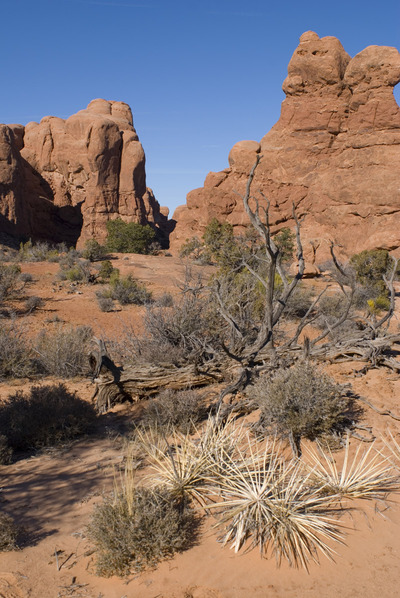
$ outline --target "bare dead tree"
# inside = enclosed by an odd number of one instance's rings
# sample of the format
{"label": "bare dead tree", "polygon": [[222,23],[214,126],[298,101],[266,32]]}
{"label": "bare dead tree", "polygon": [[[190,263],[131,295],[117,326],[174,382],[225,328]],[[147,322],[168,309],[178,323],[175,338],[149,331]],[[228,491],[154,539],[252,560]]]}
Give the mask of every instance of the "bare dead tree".
{"label": "bare dead tree", "polygon": [[[248,179],[245,193],[242,197],[244,207],[253,228],[256,232],[261,242],[261,251],[254,255],[256,263],[263,262],[263,272],[243,256],[240,266],[248,271],[259,284],[263,292],[263,314],[258,324],[253,323],[253,330],[255,334],[250,338],[246,337],[239,321],[228,307],[220,292],[220,284],[216,284],[215,291],[221,315],[230,327],[234,337],[239,337],[239,344],[235,347],[228,347],[222,342],[221,347],[229,357],[239,364],[239,374],[236,380],[222,391],[220,397],[220,403],[225,396],[243,390],[260,368],[265,366],[266,355],[272,364],[276,361],[275,330],[296,287],[303,277],[305,265],[300,234],[300,224],[293,205],[293,217],[295,224],[297,252],[297,272],[289,279],[281,263],[281,251],[272,238],[269,217],[269,202],[262,192],[258,192],[265,205],[260,206],[260,199],[251,194],[251,188],[256,169],[262,156],[258,155],[252,168]],[[277,293],[277,273],[283,289]],[[250,205],[250,200],[255,202],[255,210]],[[260,362],[260,354],[264,356]]]}
{"label": "bare dead tree", "polygon": [[[366,367],[387,366],[400,373],[400,364],[391,353],[392,344],[400,342],[400,334],[389,334],[388,327],[395,305],[394,279],[398,261],[393,260],[391,272],[384,278],[390,297],[390,308],[380,319],[372,317],[365,321],[359,330],[353,330],[344,338],[336,334],[352,316],[357,279],[338,261],[333,244],[331,250],[333,273],[323,290],[314,298],[289,339],[281,340],[278,333],[290,301],[303,277],[305,268],[301,238],[301,223],[293,206],[292,218],[295,224],[296,253],[297,259],[294,275],[288,276],[282,263],[282,251],[272,238],[268,200],[260,190],[255,197],[252,193],[252,184],[261,156],[258,155],[249,175],[244,195],[240,195],[251,225],[259,240],[257,247],[237,255],[225,281],[222,275],[214,277],[212,288],[215,308],[219,315],[220,327],[206,333],[193,327],[185,328],[188,313],[193,315],[192,306],[196,308],[196,323],[201,321],[203,307],[199,311],[197,302],[201,301],[205,290],[204,281],[186,278],[181,288],[184,308],[182,323],[172,314],[148,320],[155,330],[153,336],[167,345],[178,345],[189,351],[190,358],[196,356],[195,362],[188,360],[179,363],[136,363],[121,368],[111,365],[104,346],[99,345],[98,357],[95,361],[95,375],[97,404],[100,411],[106,410],[116,402],[127,397],[138,399],[154,394],[164,388],[181,389],[221,382],[230,374],[235,380],[223,389],[219,397],[218,406],[228,394],[234,395],[243,390],[262,371],[275,371],[278,367],[291,365],[299,358],[334,361],[350,359],[364,362]],[[334,283],[341,293],[341,313],[333,319],[324,318],[320,333],[310,341],[305,329],[321,319],[320,302]],[[249,275],[244,285],[236,297],[233,277],[244,272]],[[256,287],[261,299],[262,308],[256,319],[251,307]],[[246,405],[242,404],[240,409],[246,411]]]}

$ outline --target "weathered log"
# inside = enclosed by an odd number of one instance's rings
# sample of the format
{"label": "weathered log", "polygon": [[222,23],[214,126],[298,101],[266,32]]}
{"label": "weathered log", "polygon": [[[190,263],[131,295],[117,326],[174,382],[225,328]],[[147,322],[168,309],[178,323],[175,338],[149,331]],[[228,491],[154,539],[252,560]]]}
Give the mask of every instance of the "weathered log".
{"label": "weathered log", "polygon": [[[195,364],[187,364],[180,366],[167,363],[151,364],[141,363],[120,367],[116,366],[110,358],[103,342],[96,340],[97,349],[89,355],[93,373],[93,379],[96,385],[94,396],[98,412],[103,413],[117,403],[127,400],[134,402],[154,395],[164,389],[184,390],[189,388],[200,387],[224,381],[228,375],[237,375],[240,366],[227,360],[213,361],[200,367]],[[359,338],[333,344],[314,346],[308,358],[330,362],[357,361],[366,363],[368,367],[384,366],[400,373],[400,362],[393,358],[391,354],[393,344],[400,344],[400,334],[392,334],[373,339]],[[274,371],[280,366],[287,367],[303,356],[302,346],[285,347],[278,348],[274,363],[271,362],[269,353],[260,353],[259,357],[260,361],[254,364],[258,372]]]}
{"label": "weathered log", "polygon": [[96,401],[96,407],[99,413],[104,413],[114,405],[125,400],[133,402],[149,397],[164,389],[184,390],[188,388],[199,387],[222,381],[223,377],[220,367],[212,363],[199,369],[195,364],[189,364],[179,367],[172,364],[136,364],[123,367],[117,367],[110,358],[102,341],[95,340],[99,348],[90,354],[90,360],[93,371],[93,379],[96,385],[96,389],[93,397]]}

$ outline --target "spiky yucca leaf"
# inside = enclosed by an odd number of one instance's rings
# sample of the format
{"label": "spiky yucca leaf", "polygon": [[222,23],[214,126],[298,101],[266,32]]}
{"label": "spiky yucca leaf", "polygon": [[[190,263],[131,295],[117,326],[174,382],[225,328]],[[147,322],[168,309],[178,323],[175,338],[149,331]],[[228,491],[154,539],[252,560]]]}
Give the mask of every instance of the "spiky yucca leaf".
{"label": "spiky yucca leaf", "polygon": [[307,568],[309,559],[318,562],[318,549],[332,560],[335,552],[329,545],[330,541],[342,542],[342,536],[335,521],[327,515],[332,512],[333,502],[331,497],[310,495],[309,475],[305,474],[302,463],[295,461],[284,461],[275,441],[265,447],[262,460],[251,444],[245,450],[237,449],[241,457],[233,459],[227,454],[217,488],[222,500],[213,504],[210,508],[221,509],[222,513],[216,526],[225,526],[225,531],[221,539],[224,545],[230,542],[236,553],[247,543],[247,551],[257,546],[263,556],[268,556],[270,551],[274,554],[279,565],[284,558],[292,565]]}
{"label": "spiky yucca leaf", "polygon": [[329,494],[351,499],[382,499],[390,492],[399,488],[399,477],[395,475],[388,459],[377,450],[373,442],[366,451],[360,444],[357,448],[353,456],[350,456],[350,443],[347,437],[342,468],[338,469],[336,462],[330,450],[326,451],[319,446],[319,455],[310,449],[307,451],[313,466],[312,476],[316,485],[316,491],[320,494]]}
{"label": "spiky yucca leaf", "polygon": [[400,444],[396,439],[391,431],[388,431],[389,439],[382,437],[385,447],[389,450],[390,454],[390,458],[389,459],[392,465],[398,470],[400,469]]}
{"label": "spiky yucca leaf", "polygon": [[163,485],[175,496],[179,499],[194,499],[204,506],[207,489],[206,479],[212,468],[207,454],[202,452],[189,436],[175,432],[170,438],[165,451],[153,446],[148,448],[149,462],[152,472],[146,477],[151,486]]}

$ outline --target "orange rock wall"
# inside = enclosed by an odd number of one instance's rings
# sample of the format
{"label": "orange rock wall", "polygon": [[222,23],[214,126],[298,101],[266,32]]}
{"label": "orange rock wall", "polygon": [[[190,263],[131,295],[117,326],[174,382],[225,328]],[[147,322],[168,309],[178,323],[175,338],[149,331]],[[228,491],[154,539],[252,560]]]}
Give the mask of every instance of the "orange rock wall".
{"label": "orange rock wall", "polygon": [[20,125],[0,125],[0,231],[28,237],[82,244],[92,236],[102,242],[106,235],[105,223],[110,219],[120,217],[124,220],[142,223],[153,223],[156,227],[165,228],[167,220],[151,190],[146,187],[145,155],[133,124],[131,109],[126,103],[98,99],[91,102],[87,108],[65,120],[54,117],[44,117],[40,123],[32,122],[24,127]]}
{"label": "orange rock wall", "polygon": [[187,195],[187,205],[178,207],[173,216],[176,226],[171,239],[172,248],[176,249],[188,238],[194,235],[201,236],[207,223],[214,217],[229,222],[238,230],[248,222],[239,195],[244,193],[248,175],[257,153],[263,154],[252,187],[254,193],[260,189],[270,200],[272,225],[276,230],[284,226],[293,226],[291,215],[293,202],[299,216],[303,217],[302,236],[309,267],[329,256],[330,241],[342,246],[342,253],[350,255],[361,250],[380,247],[391,250],[400,248],[400,111],[393,94],[393,88],[400,80],[400,54],[395,48],[370,46],[351,59],[335,37],[320,38],[313,31],[303,34],[288,66],[288,75],[283,84],[285,95],[279,121],[260,141],[241,141],[234,146],[229,155],[229,168],[217,173],[209,173],[202,188],[193,190]]}

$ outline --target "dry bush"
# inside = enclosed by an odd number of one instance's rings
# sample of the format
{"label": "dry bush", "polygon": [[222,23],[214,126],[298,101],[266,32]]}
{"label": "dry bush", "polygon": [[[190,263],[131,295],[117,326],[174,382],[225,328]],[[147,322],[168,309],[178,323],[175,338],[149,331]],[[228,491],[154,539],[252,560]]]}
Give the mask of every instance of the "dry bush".
{"label": "dry bush", "polygon": [[0,434],[0,464],[4,465],[8,465],[12,462],[12,458],[13,452],[12,448],[9,446],[7,436],[3,435],[5,434]]}
{"label": "dry bush", "polygon": [[5,513],[0,512],[0,551],[7,551],[19,549],[17,544],[18,538],[20,531],[11,516]]}
{"label": "dry bush", "polygon": [[21,261],[38,262],[47,261],[54,262],[59,260],[61,252],[67,251],[67,247],[62,244],[54,247],[47,242],[40,241],[33,244],[30,240],[25,243],[21,243],[18,255],[18,259]]}
{"label": "dry bush", "polygon": [[24,272],[26,273],[21,273],[19,276],[20,281],[24,283],[25,284],[33,281],[33,277],[30,273]]}
{"label": "dry bush", "polygon": [[21,268],[17,264],[7,265],[0,264],[0,301],[7,299],[18,293],[21,281],[20,282]]}
{"label": "dry bush", "polygon": [[142,305],[150,302],[152,296],[151,292],[147,290],[145,286],[137,282],[130,274],[126,276],[121,276],[111,277],[110,282],[112,298],[119,301],[120,305],[130,305],[128,304]]}
{"label": "dry bush", "polygon": [[34,349],[37,355],[38,364],[41,370],[44,374],[58,376],[64,378],[87,374],[89,367],[88,361],[89,345],[93,335],[91,328],[86,326],[79,326],[78,327],[57,325],[54,330],[44,330],[37,337]]}
{"label": "dry bush", "polygon": [[261,379],[253,386],[253,395],[258,403],[261,411],[258,429],[265,432],[273,432],[284,438],[289,438],[294,454],[300,454],[300,443],[302,438],[313,440],[325,434],[340,433],[352,425],[355,415],[354,407],[350,399],[344,396],[343,388],[325,374],[309,363],[301,363],[290,369],[279,371],[271,381]]}
{"label": "dry bush", "polygon": [[36,310],[44,306],[45,302],[41,297],[35,296],[29,296],[25,302],[25,308],[28,313],[31,313]]}
{"label": "dry bush", "polygon": [[132,571],[140,571],[148,567],[153,567],[162,560],[172,557],[174,553],[185,550],[192,545],[198,523],[198,519],[188,505],[176,502],[166,488],[147,489],[138,487],[125,491],[121,491],[112,498],[107,498],[95,508],[88,530],[88,536],[97,548],[97,573],[102,576],[125,575]]}
{"label": "dry bush", "polygon": [[314,293],[315,292],[313,288],[309,288],[300,284],[298,285],[293,293],[287,302],[284,313],[284,317],[291,319],[296,319],[304,317],[310,307],[311,307]]}
{"label": "dry bush", "polygon": [[156,303],[158,307],[171,307],[174,305],[174,301],[173,297],[170,292],[165,292],[157,299]]}
{"label": "dry bush", "polygon": [[115,307],[114,300],[107,294],[105,294],[101,292],[97,292],[96,295],[96,300],[99,307],[102,312],[109,312],[113,311]]}
{"label": "dry bush", "polygon": [[29,377],[37,373],[37,368],[33,356],[33,352],[27,337],[26,330],[14,320],[8,323],[1,322],[0,331],[0,380],[7,378],[22,378]]}
{"label": "dry bush", "polygon": [[13,450],[26,450],[53,445],[73,438],[86,432],[94,421],[96,416],[94,408],[88,403],[80,399],[73,393],[69,392],[63,384],[35,386],[26,394],[20,391],[8,396],[7,400],[0,405],[0,434],[6,437],[8,446]]}
{"label": "dry bush", "polygon": [[206,412],[202,395],[193,390],[177,391],[171,389],[167,389],[160,393],[156,398],[151,400],[142,417],[141,424],[145,427],[152,427],[156,426],[168,430],[176,429],[184,433],[189,433],[193,431],[194,427],[204,416]]}

